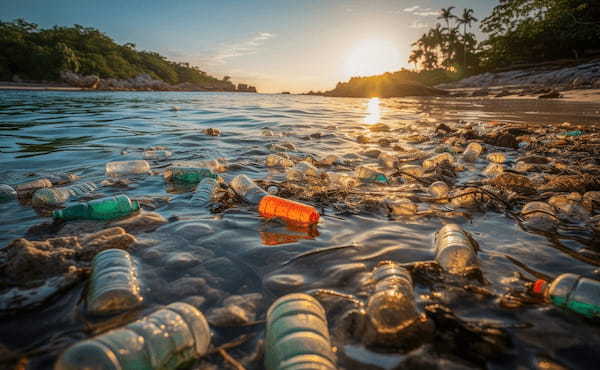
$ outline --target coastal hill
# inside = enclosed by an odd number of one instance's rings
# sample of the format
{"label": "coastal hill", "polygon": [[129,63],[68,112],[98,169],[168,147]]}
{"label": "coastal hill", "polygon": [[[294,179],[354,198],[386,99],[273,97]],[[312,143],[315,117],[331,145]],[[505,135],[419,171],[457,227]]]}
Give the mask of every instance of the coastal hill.
{"label": "coastal hill", "polygon": [[75,25],[71,27],[55,27],[47,29],[41,29],[35,24],[20,19],[12,22],[0,22],[0,81],[27,82],[64,82],[72,86],[110,90],[199,90],[256,92],[255,88],[246,84],[235,85],[227,75],[222,79],[211,76],[197,67],[167,60],[164,56],[152,51],[138,51],[133,43],[118,44],[112,39],[97,29]]}

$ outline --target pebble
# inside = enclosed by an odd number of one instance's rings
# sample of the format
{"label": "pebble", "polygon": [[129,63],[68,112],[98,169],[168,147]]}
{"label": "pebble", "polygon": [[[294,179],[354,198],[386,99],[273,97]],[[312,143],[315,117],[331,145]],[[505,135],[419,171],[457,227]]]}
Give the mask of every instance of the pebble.
{"label": "pebble", "polygon": [[269,276],[263,280],[263,286],[274,293],[282,294],[284,293],[293,291],[303,286],[306,282],[304,276],[300,274],[277,274]]}
{"label": "pebble", "polygon": [[193,266],[200,263],[200,259],[190,253],[186,252],[174,252],[167,255],[164,262],[164,266],[168,269],[176,270],[177,269],[185,269]]}

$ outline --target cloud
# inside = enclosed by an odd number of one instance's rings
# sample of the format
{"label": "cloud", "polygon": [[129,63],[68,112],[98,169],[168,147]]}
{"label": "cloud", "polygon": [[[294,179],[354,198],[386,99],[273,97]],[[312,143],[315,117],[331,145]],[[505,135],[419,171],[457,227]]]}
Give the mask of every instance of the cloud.
{"label": "cloud", "polygon": [[426,28],[430,26],[426,23],[420,22],[418,20],[414,20],[409,26],[411,28],[415,28],[417,29],[422,28]]}
{"label": "cloud", "polygon": [[191,58],[195,64],[202,66],[217,66],[226,64],[229,59],[249,55],[256,54],[261,47],[269,40],[277,36],[275,34],[267,32],[259,32],[244,40],[228,43],[224,43],[213,49],[204,51],[201,56],[191,56]]}
{"label": "cloud", "polygon": [[418,5],[416,5],[411,7],[405,8],[402,10],[405,12],[411,13],[417,16],[426,17],[439,15],[440,11],[434,11],[433,9],[429,8],[422,8]]}

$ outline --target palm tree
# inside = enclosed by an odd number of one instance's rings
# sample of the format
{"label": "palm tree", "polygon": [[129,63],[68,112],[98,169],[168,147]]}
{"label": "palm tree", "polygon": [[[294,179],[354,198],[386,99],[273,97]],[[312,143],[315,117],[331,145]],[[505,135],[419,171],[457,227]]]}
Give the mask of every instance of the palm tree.
{"label": "palm tree", "polygon": [[418,62],[423,58],[424,51],[421,49],[413,49],[409,57],[408,61],[409,63],[413,63],[415,66],[415,70],[419,69],[417,67]]}
{"label": "palm tree", "polygon": [[441,9],[441,12],[437,19],[442,19],[446,22],[447,26],[447,29],[450,29],[450,19],[454,19],[458,18],[453,14],[452,15],[452,11],[455,7],[454,6],[450,6],[450,7]]}
{"label": "palm tree", "polygon": [[470,31],[472,23],[479,20],[473,16],[474,10],[466,7],[463,11],[462,17],[457,18],[457,23],[463,25],[463,41],[464,54],[463,63],[465,67],[467,63],[466,59],[467,53],[467,45],[466,43],[467,39],[466,35],[467,33],[466,29],[468,25]]}

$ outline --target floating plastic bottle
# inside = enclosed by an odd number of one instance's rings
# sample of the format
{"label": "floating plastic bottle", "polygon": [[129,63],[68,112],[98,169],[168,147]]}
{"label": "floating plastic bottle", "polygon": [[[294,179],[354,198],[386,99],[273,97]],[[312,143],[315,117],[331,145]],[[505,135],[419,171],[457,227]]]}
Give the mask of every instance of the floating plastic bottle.
{"label": "floating plastic bottle", "polygon": [[418,312],[413,291],[413,282],[408,270],[391,261],[386,261],[381,263],[373,270],[372,277],[374,284],[374,292],[369,297],[366,308],[367,317],[370,325],[367,325],[365,335],[369,344],[388,345],[396,345],[408,339],[409,331],[419,325],[425,318]]}
{"label": "floating plastic bottle", "polygon": [[106,175],[112,177],[120,177],[138,175],[144,174],[150,172],[150,166],[148,162],[144,160],[133,160],[131,161],[118,161],[108,162],[106,165]]}
{"label": "floating plastic bottle", "polygon": [[102,198],[71,206],[61,210],[55,210],[52,217],[65,220],[88,219],[95,220],[109,220],[127,216],[139,210],[140,208],[138,201],[129,199],[126,195],[118,195],[118,196]]}
{"label": "floating plastic bottle", "polygon": [[78,197],[95,191],[97,187],[94,183],[88,182],[86,183],[78,184],[67,187],[57,188],[43,188],[36,191],[32,198],[32,205],[39,207],[48,206],[58,206],[68,201],[72,197]]}
{"label": "floating plastic bottle", "polygon": [[483,171],[484,174],[489,177],[494,177],[504,173],[504,167],[502,164],[494,163],[490,163]]}
{"label": "floating plastic bottle", "polygon": [[202,313],[189,304],[178,302],[169,305],[140,320],[134,322],[122,328],[112,330],[96,337],[82,341],[68,348],[59,358],[53,369],[57,370],[96,369],[174,369],[205,354],[210,343],[211,336],[207,321]]}
{"label": "floating plastic bottle", "polygon": [[149,150],[145,150],[143,155],[145,159],[156,160],[164,160],[169,158],[172,156],[172,152],[168,150],[157,150],[151,149]]}
{"label": "floating plastic bottle", "polygon": [[435,259],[442,268],[446,271],[453,274],[462,274],[477,266],[477,260],[475,247],[471,240],[460,226],[455,224],[447,224],[438,231],[435,236]]}
{"label": "floating plastic bottle", "polygon": [[186,167],[172,166],[167,169],[164,173],[165,180],[192,184],[199,183],[202,179],[207,178],[211,178],[216,179],[217,175],[207,168]]}
{"label": "floating plastic bottle", "polygon": [[428,189],[430,194],[434,197],[434,198],[439,199],[447,198],[449,190],[448,186],[445,182],[441,181],[436,181],[430,185]]}
{"label": "floating plastic bottle", "polygon": [[321,165],[326,166],[330,166],[334,164],[338,164],[342,162],[338,156],[334,154],[329,154],[321,159],[319,162]]}
{"label": "floating plastic bottle", "polygon": [[332,348],[329,335],[325,310],[317,300],[307,294],[290,294],[280,298],[273,303],[269,309],[266,317],[267,321],[265,347],[265,369],[270,370],[292,370],[309,369],[332,370],[336,369],[336,360]]}
{"label": "floating plastic bottle", "polygon": [[140,287],[135,266],[131,256],[127,251],[116,249],[108,249],[97,254],[92,261],[92,270],[90,278],[90,283],[87,295],[87,310],[91,313],[97,315],[108,314],[131,309],[140,305],[143,299],[140,294]]}
{"label": "floating plastic bottle", "polygon": [[388,199],[384,200],[390,210],[392,215],[397,215],[402,216],[413,215],[417,213],[418,208],[417,204],[416,204],[409,199],[405,198],[393,201]]}
{"label": "floating plastic bottle", "polygon": [[535,229],[548,231],[555,228],[559,221],[556,215],[554,208],[550,204],[543,202],[536,201],[525,204],[521,211],[521,215],[526,226]]}
{"label": "floating plastic bottle", "polygon": [[590,218],[590,214],[588,210],[584,208],[581,201],[583,199],[579,193],[572,193],[567,195],[557,195],[552,197],[548,200],[548,204],[552,206],[558,211],[561,216],[566,218],[572,221],[585,222]]}
{"label": "floating plastic bottle", "polygon": [[424,170],[421,166],[417,165],[404,165],[398,169],[402,173],[401,178],[404,183],[412,183],[417,182],[417,179],[424,176]]}
{"label": "floating plastic bottle", "polygon": [[316,178],[320,176],[321,172],[314,166],[306,161],[300,161],[292,168],[288,169],[286,175],[288,181],[302,181],[307,179]]}
{"label": "floating plastic bottle", "polygon": [[43,188],[49,188],[53,186],[52,182],[48,179],[44,178],[17,185],[14,189],[19,193],[33,194],[36,190]]}
{"label": "floating plastic bottle", "polygon": [[11,186],[4,184],[0,184],[0,203],[5,202],[16,199],[17,198],[17,194],[15,190]]}
{"label": "floating plastic bottle", "polygon": [[235,192],[247,202],[253,204],[258,205],[263,197],[267,196],[269,194],[258,186],[255,182],[245,175],[238,175],[231,180],[230,185]]}
{"label": "floating plastic bottle", "polygon": [[574,274],[566,273],[559,276],[549,283],[544,280],[537,280],[533,286],[533,292],[540,295],[543,295],[546,300],[556,306],[561,308],[565,308],[590,318],[600,318],[600,281],[591,279]]}
{"label": "floating plastic bottle", "polygon": [[487,160],[494,163],[501,164],[505,163],[507,159],[505,154],[501,152],[494,152],[487,155]]}
{"label": "floating plastic bottle", "polygon": [[480,155],[483,151],[483,148],[481,144],[474,142],[473,142],[468,145],[467,146],[462,156],[464,161],[471,162],[475,161]]}
{"label": "floating plastic bottle", "polygon": [[326,172],[328,180],[329,178],[329,183],[331,187],[347,190],[357,185],[357,181],[351,176],[344,174],[337,173],[331,172]]}
{"label": "floating plastic bottle", "polygon": [[295,164],[291,160],[282,156],[275,154],[271,154],[266,157],[265,162],[266,166],[269,167],[291,167]]}
{"label": "floating plastic bottle", "polygon": [[475,207],[480,203],[478,202],[486,197],[478,188],[470,187],[466,187],[468,188],[458,189],[453,192],[450,197],[452,206],[456,207],[471,208]]}
{"label": "floating plastic bottle", "polygon": [[380,165],[386,168],[395,168],[397,163],[397,161],[396,157],[390,154],[385,152],[381,152],[378,157],[378,161]]}
{"label": "floating plastic bottle", "polygon": [[212,178],[208,177],[201,180],[197,187],[195,192],[191,199],[191,204],[196,207],[202,207],[208,204],[213,198],[216,190],[218,186],[218,182]]}
{"label": "floating plastic bottle", "polygon": [[429,170],[434,168],[438,166],[445,161],[447,161],[451,164],[454,163],[454,157],[449,153],[441,153],[423,161],[422,166],[425,170]]}
{"label": "floating plastic bottle", "polygon": [[362,165],[356,168],[355,172],[355,176],[362,181],[366,182],[387,183],[388,181],[386,175],[379,171],[371,167],[366,166]]}
{"label": "floating plastic bottle", "polygon": [[63,173],[59,174],[55,174],[48,176],[47,175],[47,179],[55,186],[58,185],[62,185],[69,184],[79,179],[79,176],[69,173]]}

